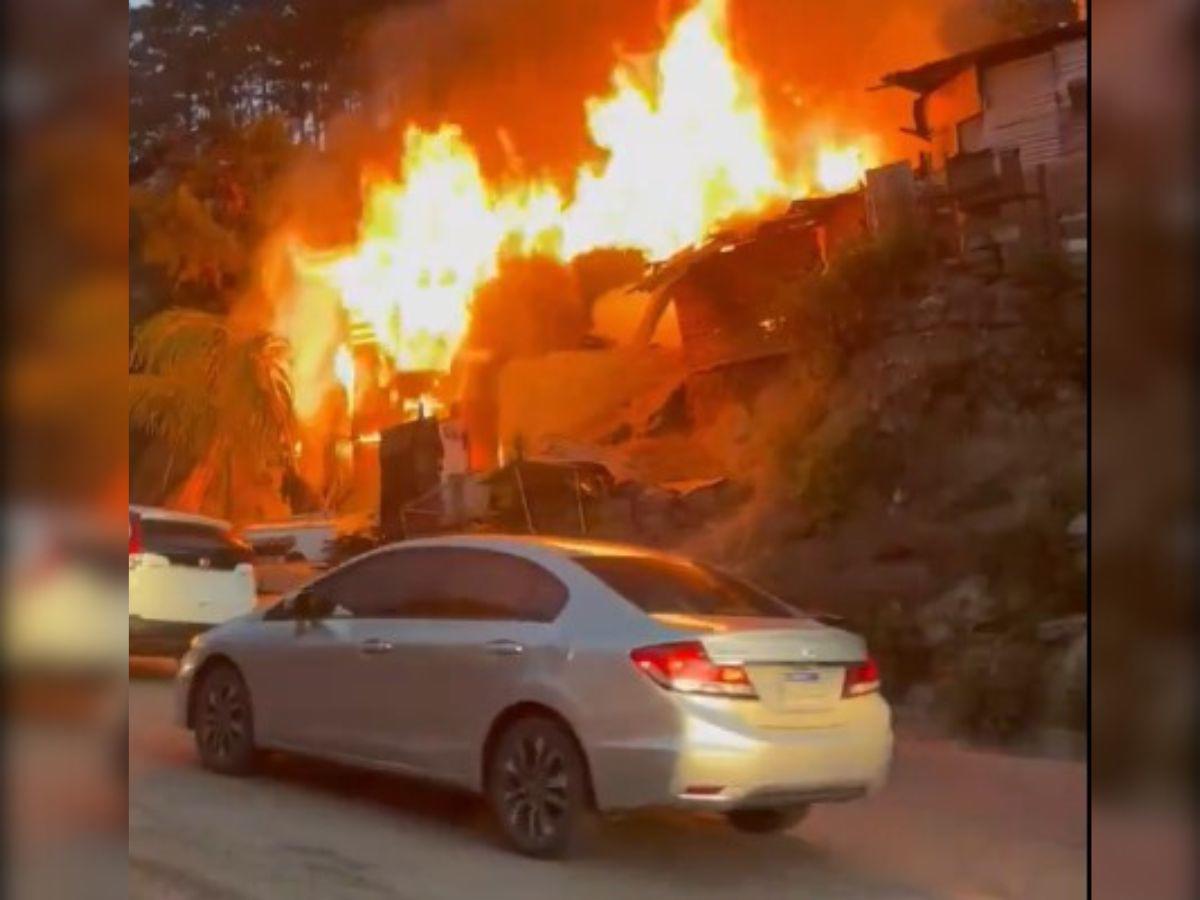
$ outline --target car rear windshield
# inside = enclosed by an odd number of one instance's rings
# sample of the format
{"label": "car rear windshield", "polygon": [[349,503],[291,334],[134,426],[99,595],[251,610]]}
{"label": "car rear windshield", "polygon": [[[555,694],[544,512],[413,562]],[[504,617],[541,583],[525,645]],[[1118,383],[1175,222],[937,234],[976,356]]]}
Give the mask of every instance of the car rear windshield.
{"label": "car rear windshield", "polygon": [[187,521],[147,518],[141,518],[141,533],[145,551],[167,557],[174,565],[203,566],[215,569],[232,569],[242,562],[252,562],[253,556],[250,547],[223,528]]}
{"label": "car rear windshield", "polygon": [[588,555],[576,557],[577,562],[648,615],[678,613],[716,616],[794,618],[798,614],[780,600],[737,578],[703,565],[652,557]]}

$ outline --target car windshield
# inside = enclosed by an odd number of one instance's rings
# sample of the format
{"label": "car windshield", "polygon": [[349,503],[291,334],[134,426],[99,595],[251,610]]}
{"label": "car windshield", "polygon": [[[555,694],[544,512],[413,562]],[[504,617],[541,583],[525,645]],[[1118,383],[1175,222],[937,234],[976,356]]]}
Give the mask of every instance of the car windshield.
{"label": "car windshield", "polygon": [[609,555],[582,555],[575,558],[578,563],[647,614],[684,614],[741,617],[795,618],[798,614],[781,600],[735,577],[700,564],[653,557]]}

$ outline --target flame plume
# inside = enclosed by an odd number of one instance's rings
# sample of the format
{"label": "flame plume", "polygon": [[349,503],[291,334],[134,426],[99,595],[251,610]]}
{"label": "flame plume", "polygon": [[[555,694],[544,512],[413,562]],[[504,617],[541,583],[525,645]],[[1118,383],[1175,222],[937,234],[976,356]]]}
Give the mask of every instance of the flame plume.
{"label": "flame plume", "polygon": [[294,277],[291,306],[276,323],[296,348],[296,405],[302,418],[318,409],[322,395],[333,385],[333,367],[312,362],[333,359],[345,335],[328,328],[311,328],[312,316],[295,313],[296,303],[335,304],[358,326],[366,325],[380,348],[397,369],[447,370],[468,327],[472,299],[480,285],[495,275],[504,254],[548,253],[564,261],[590,249],[609,246],[634,247],[657,259],[703,239],[713,226],[735,214],[754,213],[775,202],[820,190],[835,191],[855,185],[869,161],[863,147],[847,145],[822,149],[810,171],[784,172],[776,160],[755,80],[737,65],[730,51],[725,0],[699,0],[672,25],[661,51],[642,66],[630,60],[613,73],[610,93],[586,102],[587,123],[593,142],[607,154],[601,163],[579,167],[569,197],[547,180],[497,187],[484,180],[477,154],[453,123],[431,131],[410,127],[404,132],[398,177],[369,183],[355,244],[321,252],[294,242],[288,252]]}

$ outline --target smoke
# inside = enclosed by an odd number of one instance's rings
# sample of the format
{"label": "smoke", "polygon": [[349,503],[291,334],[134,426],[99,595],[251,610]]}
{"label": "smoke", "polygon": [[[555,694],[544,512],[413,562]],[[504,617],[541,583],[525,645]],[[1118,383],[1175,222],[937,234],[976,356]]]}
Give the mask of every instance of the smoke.
{"label": "smoke", "polygon": [[[486,177],[495,181],[547,176],[567,188],[579,163],[600,158],[586,127],[585,102],[608,92],[617,62],[657,51],[676,17],[695,4],[690,0],[607,0],[602,4],[577,0],[447,0],[402,10],[382,18],[364,34],[359,74],[372,88],[365,112],[389,137],[393,154],[399,128],[411,122],[431,129],[448,120],[459,125],[479,156]],[[729,19],[735,53],[741,66],[756,74],[783,164],[811,149],[815,140],[877,134],[882,152],[906,152],[908,139],[898,132],[910,114],[910,98],[897,91],[868,92],[884,72],[925,62],[945,52],[941,24],[954,9],[980,6],[981,0],[850,0],[836,4],[790,0],[729,0]],[[347,141],[363,147],[360,128]],[[792,135],[803,132],[806,144],[795,147]]]}
{"label": "smoke", "polygon": [[607,91],[613,69],[621,55],[651,52],[661,44],[668,24],[683,3],[650,3],[645,0],[607,0],[603,4],[578,0],[447,0],[386,16],[367,34],[363,56],[368,82],[373,85],[372,112],[395,121],[434,127],[447,120],[458,124],[479,155],[486,176],[493,179],[533,174],[566,177],[578,164],[597,153],[587,134],[584,100]]}
{"label": "smoke", "polygon": [[946,53],[939,28],[949,10],[965,0],[892,0],[886,4],[865,0],[844,0],[838,3],[794,2],[787,0],[730,0],[730,28],[734,52],[741,66],[755,74],[782,163],[787,165],[812,154],[814,142],[846,140],[872,134],[881,159],[912,154],[915,144],[899,130],[911,117],[911,96],[896,90],[871,91],[885,73],[922,64]]}
{"label": "smoke", "polygon": [[[600,161],[604,153],[592,140],[586,121],[587,100],[609,94],[616,66],[658,51],[679,15],[694,6],[694,0],[607,0],[602,4],[580,0],[443,0],[404,6],[377,18],[363,30],[347,64],[355,81],[366,86],[363,102],[328,124],[325,147],[302,155],[279,191],[280,216],[311,246],[333,246],[351,239],[358,220],[364,175],[396,176],[401,134],[411,124],[431,131],[448,122],[457,125],[477,155],[485,178],[493,184],[550,180],[569,196],[579,164]],[[918,144],[899,130],[910,122],[912,96],[896,89],[871,90],[887,72],[917,65],[1005,35],[1003,10],[1023,4],[990,0],[848,0],[836,4],[795,0],[727,0],[732,50],[742,68],[755,76],[780,164],[789,169],[812,157],[816,144],[867,140],[880,160],[914,156]]]}
{"label": "smoke", "polygon": [[[351,240],[360,215],[364,176],[396,177],[401,134],[411,124],[431,131],[448,122],[458,126],[478,157],[484,177],[493,184],[549,180],[569,196],[579,165],[604,158],[587,130],[587,101],[610,93],[615,67],[659,50],[677,17],[695,5],[693,0],[607,0],[602,4],[577,0],[444,0],[405,6],[377,18],[363,30],[348,64],[356,81],[366,86],[363,103],[328,124],[325,147],[302,154],[278,192],[279,217],[310,246],[334,246]],[[880,160],[914,155],[918,145],[900,130],[911,118],[911,95],[898,90],[870,90],[886,72],[917,65],[999,36],[993,0],[848,0],[836,4],[790,0],[727,0],[732,50],[742,68],[755,76],[779,161],[787,170],[811,159],[817,143],[867,142]]]}
{"label": "smoke", "polygon": [[497,358],[502,360],[577,347],[587,329],[587,316],[575,274],[571,268],[550,257],[535,256],[527,258],[518,257],[504,260],[496,277],[481,287],[473,304],[471,323],[466,342],[468,346],[488,351]]}

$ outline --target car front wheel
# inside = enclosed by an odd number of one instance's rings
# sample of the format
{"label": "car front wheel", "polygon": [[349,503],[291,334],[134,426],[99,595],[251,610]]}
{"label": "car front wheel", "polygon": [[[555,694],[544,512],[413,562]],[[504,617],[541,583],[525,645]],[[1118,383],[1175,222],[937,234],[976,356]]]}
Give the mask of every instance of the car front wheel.
{"label": "car front wheel", "polygon": [[229,664],[219,664],[204,672],[196,689],[194,717],[194,732],[197,749],[202,762],[207,768],[223,774],[238,775],[246,774],[252,769],[255,757],[252,705],[249,691],[239,672]]}
{"label": "car front wheel", "polygon": [[787,830],[798,824],[807,816],[810,806],[804,805],[781,809],[752,809],[732,810],[726,814],[727,819],[734,828],[743,832],[755,834],[769,834]]}
{"label": "car front wheel", "polygon": [[504,732],[491,756],[488,773],[488,797],[496,819],[509,842],[522,853],[541,858],[561,857],[569,851],[589,814],[585,764],[570,733],[560,724],[548,718],[533,717],[518,720]]}

